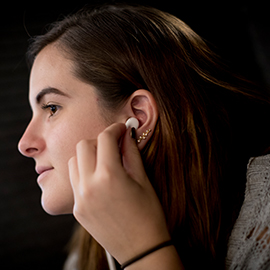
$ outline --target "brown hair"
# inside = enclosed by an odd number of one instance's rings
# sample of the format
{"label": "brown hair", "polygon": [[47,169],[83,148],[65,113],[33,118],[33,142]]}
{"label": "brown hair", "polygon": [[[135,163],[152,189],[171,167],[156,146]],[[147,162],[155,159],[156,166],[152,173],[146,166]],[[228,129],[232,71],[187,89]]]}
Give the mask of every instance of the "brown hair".
{"label": "brown hair", "polygon": [[[103,110],[117,111],[136,89],[146,89],[151,92],[155,99],[159,110],[159,118],[154,134],[142,154],[143,159],[148,176],[163,206],[170,232],[180,256],[186,268],[195,268],[196,264],[216,267],[224,264],[227,235],[235,219],[233,209],[239,212],[238,193],[242,194],[245,181],[245,174],[242,163],[246,164],[248,156],[257,153],[251,151],[240,154],[244,151],[238,143],[242,139],[235,140],[233,128],[240,129],[242,118],[245,119],[245,115],[235,116],[240,103],[247,108],[249,97],[256,97],[258,103],[262,102],[263,98],[248,88],[244,82],[231,74],[219,63],[218,59],[201,38],[178,18],[153,8],[127,5],[107,5],[94,9],[85,9],[58,22],[44,35],[35,38],[29,49],[28,58],[32,64],[35,57],[47,44],[54,43],[74,61],[74,74],[83,81],[95,86],[103,102]],[[105,259],[104,252],[87,233],[82,230],[80,237],[76,235],[76,247],[80,249],[80,269],[104,269],[99,262]],[[239,169],[229,163],[237,164],[234,154],[244,158]],[[234,126],[229,125],[233,119],[239,123]],[[242,180],[232,182],[241,174]],[[257,151],[261,150],[267,145],[262,145]],[[230,198],[226,195],[230,189]]]}

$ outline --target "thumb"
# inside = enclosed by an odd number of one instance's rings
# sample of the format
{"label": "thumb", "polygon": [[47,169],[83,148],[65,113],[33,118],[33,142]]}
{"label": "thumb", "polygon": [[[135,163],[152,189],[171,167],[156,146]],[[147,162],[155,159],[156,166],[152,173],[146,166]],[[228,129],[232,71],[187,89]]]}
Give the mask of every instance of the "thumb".
{"label": "thumb", "polygon": [[[132,129],[128,128],[124,136],[121,149],[123,166],[129,176],[134,180],[140,183],[146,179],[147,178],[141,156],[140,152],[137,146],[137,142],[135,138],[132,138]],[[133,135],[135,131],[136,130],[134,130]]]}

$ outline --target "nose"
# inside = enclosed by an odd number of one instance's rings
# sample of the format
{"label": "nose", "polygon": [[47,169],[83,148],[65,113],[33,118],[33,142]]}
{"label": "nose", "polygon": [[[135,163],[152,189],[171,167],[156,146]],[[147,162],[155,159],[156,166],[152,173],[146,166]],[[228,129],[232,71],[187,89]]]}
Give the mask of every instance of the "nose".
{"label": "nose", "polygon": [[44,140],[43,139],[41,135],[40,137],[40,130],[37,125],[36,126],[32,119],[23,135],[18,144],[18,149],[22,155],[33,158],[38,154],[44,150],[45,144]]}

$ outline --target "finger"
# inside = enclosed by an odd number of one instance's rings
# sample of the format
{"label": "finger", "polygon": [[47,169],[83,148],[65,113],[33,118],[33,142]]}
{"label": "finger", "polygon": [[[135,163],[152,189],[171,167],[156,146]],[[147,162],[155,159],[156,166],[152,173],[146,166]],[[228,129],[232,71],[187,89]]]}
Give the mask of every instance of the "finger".
{"label": "finger", "polygon": [[76,187],[77,187],[79,180],[79,175],[77,163],[77,159],[75,155],[74,157],[71,158],[68,163],[69,173],[70,180],[73,191],[74,192]]}
{"label": "finger", "polygon": [[99,167],[105,166],[108,168],[114,169],[118,168],[118,170],[120,165],[122,168],[122,163],[119,146],[119,143],[126,130],[126,128],[124,124],[117,123],[110,126],[106,129],[98,136],[97,149],[97,170],[101,169],[103,169]]}
{"label": "finger", "polygon": [[94,173],[96,165],[96,140],[83,140],[78,143],[76,147],[77,157],[78,170],[80,178],[81,179],[87,179]]}
{"label": "finger", "polygon": [[123,165],[126,171],[132,179],[136,180],[136,181],[141,183],[147,178],[139,149],[138,150],[136,139],[131,138],[131,129],[129,128],[126,133],[123,139],[122,144],[121,151],[122,155]]}

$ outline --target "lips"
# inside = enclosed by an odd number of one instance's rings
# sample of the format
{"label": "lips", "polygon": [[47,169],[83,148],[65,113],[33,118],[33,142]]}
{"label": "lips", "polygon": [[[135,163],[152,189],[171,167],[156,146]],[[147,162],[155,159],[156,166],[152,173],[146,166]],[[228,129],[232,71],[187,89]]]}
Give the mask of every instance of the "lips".
{"label": "lips", "polygon": [[51,170],[54,168],[52,167],[38,166],[36,168],[36,172],[40,175],[47,171]]}

